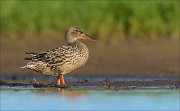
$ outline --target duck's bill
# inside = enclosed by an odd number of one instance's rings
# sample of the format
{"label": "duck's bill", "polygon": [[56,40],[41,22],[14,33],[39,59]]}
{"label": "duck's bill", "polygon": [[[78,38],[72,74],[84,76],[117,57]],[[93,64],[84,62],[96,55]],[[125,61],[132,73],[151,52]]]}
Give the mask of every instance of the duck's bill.
{"label": "duck's bill", "polygon": [[93,37],[87,34],[81,34],[80,37],[81,38],[85,40],[91,41],[95,41],[97,40]]}

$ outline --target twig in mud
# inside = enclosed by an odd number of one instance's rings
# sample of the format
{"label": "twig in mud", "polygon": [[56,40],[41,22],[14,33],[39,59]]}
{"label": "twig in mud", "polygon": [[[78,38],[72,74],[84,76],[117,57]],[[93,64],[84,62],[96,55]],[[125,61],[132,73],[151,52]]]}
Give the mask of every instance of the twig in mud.
{"label": "twig in mud", "polygon": [[34,76],[34,78],[35,84],[37,82],[35,78]]}

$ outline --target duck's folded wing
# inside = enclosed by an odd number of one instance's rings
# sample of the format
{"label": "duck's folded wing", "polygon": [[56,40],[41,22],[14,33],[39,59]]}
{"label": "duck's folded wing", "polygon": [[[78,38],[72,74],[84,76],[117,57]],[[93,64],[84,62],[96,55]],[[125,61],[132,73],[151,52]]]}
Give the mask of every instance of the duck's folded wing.
{"label": "duck's folded wing", "polygon": [[59,55],[59,51],[60,47],[57,47],[57,48],[47,51],[38,53],[34,53],[30,52],[26,53],[27,54],[31,56],[25,58],[25,60],[38,61],[48,62],[57,55]]}
{"label": "duck's folded wing", "polygon": [[25,53],[31,56],[25,58],[25,60],[29,60],[36,61],[42,60],[41,61],[45,59],[45,56],[48,52],[35,53],[31,53],[27,52],[29,53]]}
{"label": "duck's folded wing", "polygon": [[75,52],[72,48],[71,46],[60,46],[62,47],[58,47],[54,49],[44,52],[38,53],[27,53],[32,56],[28,57],[26,57],[25,60],[37,61],[41,61],[46,63],[50,65],[58,64],[59,65],[66,63],[74,56],[74,52]]}
{"label": "duck's folded wing", "polygon": [[56,66],[60,66],[70,63],[74,57],[76,53],[76,51],[75,51],[69,46],[65,48],[60,47],[62,48],[59,48],[59,52],[58,50],[56,54],[54,55],[56,56],[51,57],[49,60],[48,65],[51,66],[51,65]]}

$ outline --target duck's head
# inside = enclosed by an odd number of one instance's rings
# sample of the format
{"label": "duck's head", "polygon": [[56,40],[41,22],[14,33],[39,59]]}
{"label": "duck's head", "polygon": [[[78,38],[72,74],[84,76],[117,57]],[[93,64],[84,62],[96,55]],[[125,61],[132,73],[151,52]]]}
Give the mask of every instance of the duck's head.
{"label": "duck's head", "polygon": [[91,36],[87,34],[82,31],[77,27],[71,27],[66,31],[65,35],[65,39],[67,43],[74,43],[75,42],[79,39],[84,39],[90,41],[95,41],[95,39]]}

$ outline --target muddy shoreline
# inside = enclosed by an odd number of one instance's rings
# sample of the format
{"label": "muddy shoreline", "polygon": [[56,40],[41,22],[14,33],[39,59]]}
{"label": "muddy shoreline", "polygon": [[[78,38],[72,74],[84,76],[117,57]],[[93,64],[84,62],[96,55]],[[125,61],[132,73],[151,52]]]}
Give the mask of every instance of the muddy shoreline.
{"label": "muddy shoreline", "polygon": [[[86,80],[82,81],[78,80],[79,81],[67,81],[67,87],[62,87],[61,85],[61,88],[77,88],[96,89],[100,88],[115,89],[119,89],[124,88],[128,89],[143,88],[164,88],[173,89],[180,88],[180,80],[145,80],[123,81],[115,81],[111,79],[107,78],[102,81],[90,81]],[[6,81],[0,80],[0,88],[5,87],[14,88],[18,87],[27,88],[56,88],[57,86],[55,82],[48,83],[46,82],[25,81],[23,82],[13,81]]]}

